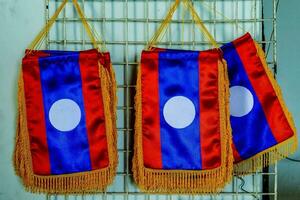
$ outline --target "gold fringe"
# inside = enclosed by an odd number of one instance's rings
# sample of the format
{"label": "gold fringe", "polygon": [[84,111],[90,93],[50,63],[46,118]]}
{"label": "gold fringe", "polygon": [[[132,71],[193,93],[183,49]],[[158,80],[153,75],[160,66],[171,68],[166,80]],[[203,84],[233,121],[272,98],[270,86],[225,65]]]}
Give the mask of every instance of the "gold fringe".
{"label": "gold fringe", "polygon": [[291,114],[288,110],[284,102],[280,87],[276,81],[272,72],[267,65],[264,52],[260,46],[260,45],[255,42],[255,44],[257,51],[257,55],[260,59],[263,65],[264,69],[279,100],[281,106],[291,128],[294,134],[293,136],[282,142],[274,146],[263,151],[248,159],[242,161],[234,165],[234,169],[235,173],[241,175],[245,175],[260,170],[263,168],[275,163],[277,161],[287,157],[288,155],[293,153],[297,150],[298,142],[295,125]]}
{"label": "gold fringe", "polygon": [[225,106],[229,99],[229,95],[225,86],[228,86],[228,81],[226,81],[226,62],[219,61],[218,65],[219,75],[219,99],[220,117],[221,161],[221,165],[217,168],[209,170],[201,170],[197,171],[193,170],[161,170],[146,168],[143,162],[142,131],[142,118],[141,73],[141,67],[139,67],[138,71],[135,101],[136,118],[135,123],[135,139],[134,143],[133,172],[133,176],[135,181],[141,190],[150,193],[185,193],[189,194],[204,193],[217,193],[232,179],[233,163],[233,159],[231,151],[231,132],[229,127],[228,129],[229,109]]}
{"label": "gold fringe", "polygon": [[227,146],[226,144],[227,149],[228,161],[227,167],[228,171],[227,174],[229,174],[229,178],[228,176],[226,180],[228,182],[232,180],[233,166],[234,159],[233,155],[232,146],[232,131],[230,121],[230,107],[229,109],[230,104],[229,99],[230,99],[229,82],[228,72],[227,63],[225,59],[222,59],[223,66],[224,70],[224,85],[225,103],[225,116],[226,118],[224,120],[226,124],[226,132],[228,139]]}
{"label": "gold fringe", "polygon": [[33,192],[42,192],[52,194],[70,194],[103,192],[108,185],[111,184],[116,174],[116,170],[118,161],[117,152],[115,119],[116,113],[116,98],[110,94],[116,91],[110,91],[112,87],[115,90],[116,86],[114,76],[112,76],[113,72],[109,72],[104,67],[99,64],[99,73],[101,84],[101,88],[103,100],[105,116],[106,133],[109,159],[109,166],[105,168],[86,172],[63,175],[58,175],[42,176],[34,174],[32,167],[32,162],[30,149],[29,136],[27,126],[26,109],[25,104],[23,76],[21,71],[18,83],[18,119],[14,157],[14,166],[17,175],[21,177],[26,190]]}
{"label": "gold fringe", "polygon": [[[116,130],[117,124],[116,125],[117,120],[117,116],[116,112],[117,104],[117,85],[115,75],[112,64],[110,64],[110,68],[108,70],[109,78],[109,88],[111,100],[111,107],[112,119],[113,127],[116,127],[112,130],[114,131],[113,136],[113,141],[117,142],[117,128]],[[117,148],[117,144],[114,144],[115,147],[116,145],[116,150]],[[117,157],[117,150],[116,151],[115,153]],[[116,167],[118,164],[119,163],[116,163]]]}

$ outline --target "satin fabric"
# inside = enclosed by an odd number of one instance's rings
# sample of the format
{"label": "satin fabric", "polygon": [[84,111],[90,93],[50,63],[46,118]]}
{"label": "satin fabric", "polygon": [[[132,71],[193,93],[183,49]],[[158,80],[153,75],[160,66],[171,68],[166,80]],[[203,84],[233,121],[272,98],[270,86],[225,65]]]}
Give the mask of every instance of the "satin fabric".
{"label": "satin fabric", "polygon": [[[42,90],[40,82],[39,56],[34,56],[34,54],[26,54],[22,62],[22,68],[24,87],[25,96],[27,127],[29,135],[30,143],[30,148],[32,161],[32,165],[34,173],[40,175],[47,175],[51,174],[49,154],[47,141],[46,134],[45,119],[45,115],[43,105]],[[40,53],[40,54],[45,56],[48,54]]]}
{"label": "satin fabric", "polygon": [[[198,71],[199,61],[198,63],[199,52],[188,53],[180,52],[171,52],[165,51],[159,53],[159,99],[160,121],[160,131],[161,145],[163,169],[190,169],[194,170],[198,169],[202,169],[201,153],[200,142],[201,144],[199,130],[200,130],[199,119],[199,75]],[[163,109],[168,100],[177,96],[182,96],[192,101],[196,111],[195,117],[190,125],[184,128],[177,129],[169,125],[166,121],[163,115]]]}
{"label": "satin fabric", "polygon": [[101,92],[102,91],[101,86],[98,63],[99,62],[105,67],[110,68],[110,57],[108,53],[100,54],[98,52],[93,53],[84,51],[80,53],[79,57],[80,63],[80,68],[82,80],[82,89],[85,105],[86,121],[86,125],[88,132],[89,148],[91,160],[91,165],[93,170],[107,167],[109,163],[107,144],[105,125],[105,121],[104,108]]}
{"label": "satin fabric", "polygon": [[238,153],[241,159],[246,159],[265,149],[277,144],[265,117],[262,107],[255,92],[243,67],[243,65],[236,51],[234,46],[229,44],[223,47],[224,57],[227,61],[228,67],[228,71],[230,83],[230,87],[237,86],[242,86],[248,89],[251,93],[253,95],[254,105],[250,113],[245,116],[241,117],[237,117],[231,116],[230,118],[233,137],[233,142]]}
{"label": "satin fabric", "polygon": [[[72,53],[72,55],[56,57],[58,56],[45,57],[41,57],[39,61],[41,81],[43,101],[45,116],[45,121],[48,147],[51,169],[51,174],[58,174],[71,173],[91,170],[91,163],[89,155],[90,154],[86,127],[86,117],[84,107],[82,91],[81,76],[79,66],[79,53]],[[49,112],[52,105],[57,101],[63,99],[69,99],[75,102],[79,106],[81,113],[81,118],[79,124],[72,130],[65,132],[56,129],[51,123],[49,117]]]}
{"label": "satin fabric", "polygon": [[[211,169],[220,166],[221,161],[220,142],[220,138],[218,92],[218,63],[220,56],[218,51],[194,52],[188,51],[168,50],[156,49],[153,51],[144,51],[142,54],[141,64],[142,90],[142,111],[143,149],[144,163],[147,168],[162,169],[175,169],[192,170]],[[193,122],[188,127],[181,129],[176,129],[167,124],[162,114],[163,107],[167,100],[175,96],[187,96],[193,103],[196,109],[196,116]]]}
{"label": "satin fabric", "polygon": [[[25,97],[27,113],[27,121],[30,138],[30,143],[34,173],[41,175],[58,174],[63,174],[87,171],[107,167],[109,162],[108,158],[107,145],[105,130],[105,122],[99,75],[98,64],[98,60],[107,68],[109,59],[109,54],[100,55],[96,50],[89,50],[80,52],[42,51],[35,51],[26,55],[23,61],[23,74],[25,90]],[[79,105],[81,112],[81,117],[79,125],[73,130],[65,132],[61,132],[51,125],[48,115],[50,107],[54,101],[65,98],[72,99]]]}
{"label": "satin fabric", "polygon": [[235,152],[235,162],[239,162],[257,154],[285,140],[293,135],[293,132],[287,121],[277,96],[265,71],[261,60],[257,53],[254,41],[249,33],[223,46],[222,49],[223,53],[228,65],[228,71],[230,83],[230,87],[235,86],[242,86],[248,89],[253,96],[254,101],[254,105],[251,111],[247,115],[240,117],[231,116],[230,118],[231,122],[234,148]]}
{"label": "satin fabric", "polygon": [[158,77],[159,55],[157,52],[153,52],[143,51],[141,61],[141,77],[142,109],[142,135],[143,151],[143,155],[144,163],[145,167],[156,169],[163,169],[162,161],[162,157],[160,137],[160,122],[159,99],[159,86]]}
{"label": "satin fabric", "polygon": [[200,105],[200,131],[202,166],[203,169],[211,169],[219,167],[221,164],[221,142],[220,123],[219,96],[219,89],[222,89],[223,85],[219,86],[219,63],[217,63],[221,61],[221,56],[219,52],[215,50],[210,51],[201,51],[199,58],[200,63],[199,70],[199,75],[200,79],[199,83]]}

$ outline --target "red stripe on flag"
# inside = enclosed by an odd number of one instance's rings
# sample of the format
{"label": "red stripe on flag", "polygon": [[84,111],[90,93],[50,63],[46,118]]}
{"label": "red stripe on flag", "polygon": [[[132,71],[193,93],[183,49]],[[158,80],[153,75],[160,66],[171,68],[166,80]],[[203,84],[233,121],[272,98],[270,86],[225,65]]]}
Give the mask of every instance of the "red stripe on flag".
{"label": "red stripe on flag", "polygon": [[232,143],[232,148],[234,160],[234,163],[236,163],[242,160],[242,158],[240,156],[239,152],[238,152],[234,143],[233,141]]}
{"label": "red stripe on flag", "polygon": [[46,135],[45,116],[43,104],[42,90],[40,78],[39,61],[39,56],[28,56],[23,59],[22,66],[22,70],[23,76],[25,97],[26,109],[27,124],[30,141],[30,146],[32,161],[33,168],[33,172],[38,175],[50,175],[51,173],[47,139]]}
{"label": "red stripe on flag", "polygon": [[159,94],[158,72],[159,62],[159,52],[142,52],[141,65],[142,103],[142,129],[143,137],[142,135],[143,145],[143,149],[144,163],[145,167],[158,169],[162,169],[162,158],[160,136],[160,129]]}
{"label": "red stripe on flag", "polygon": [[199,53],[199,84],[200,122],[200,135],[201,149],[202,169],[211,169],[220,166],[221,162],[221,155],[220,126],[220,122],[219,118],[220,116],[218,94],[218,64],[219,56],[218,52],[214,51],[204,51]]}
{"label": "red stripe on flag", "polygon": [[[97,53],[98,52],[94,50],[81,52],[79,57],[81,77],[82,79],[82,88],[86,120],[86,124],[88,136],[90,155],[92,168],[93,170],[107,167],[109,163],[107,142],[105,125],[105,121],[103,101],[101,91],[101,84],[99,74],[98,60],[101,55]],[[105,54],[103,56],[109,56],[109,54]]]}
{"label": "red stripe on flag", "polygon": [[281,142],[287,139],[293,135],[293,132],[289,124],[274,90],[274,89],[266,73],[262,63],[263,62],[259,57],[253,40],[249,34],[246,35],[234,41],[235,47],[243,64],[245,70],[253,88],[261,104],[267,120],[270,127],[275,138],[276,138],[277,142]]}

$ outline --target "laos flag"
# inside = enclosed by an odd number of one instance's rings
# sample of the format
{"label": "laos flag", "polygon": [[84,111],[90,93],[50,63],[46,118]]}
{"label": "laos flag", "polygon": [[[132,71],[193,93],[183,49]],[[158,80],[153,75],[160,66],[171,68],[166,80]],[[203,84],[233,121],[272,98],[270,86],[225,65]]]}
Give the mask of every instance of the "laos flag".
{"label": "laos flag", "polygon": [[[139,186],[147,191],[160,192],[205,192],[214,191],[224,183],[227,176],[225,168],[233,164],[229,162],[228,147],[230,138],[226,131],[225,86],[224,73],[225,67],[218,50],[202,51],[204,52],[195,51],[173,50],[156,49],[142,52],[140,70],[138,76],[136,102],[136,128],[134,168],[134,177]],[[219,178],[219,182],[214,181]]]}
{"label": "laos flag", "polygon": [[67,174],[90,171],[105,168],[109,166],[109,160],[104,103],[101,91],[102,87],[99,75],[99,62],[105,67],[105,63],[110,62],[109,53],[100,54],[97,50],[89,50],[77,52],[47,51],[33,51],[27,54],[23,60],[22,67],[22,77],[24,85],[24,91],[27,125],[33,174],[42,176]]}
{"label": "laos flag", "polygon": [[257,170],[287,156],[295,150],[297,145],[296,133],[292,118],[285,105],[279,88],[270,69],[268,68],[264,53],[258,44],[254,41],[249,33],[223,46],[222,49],[224,57],[227,62],[230,85],[230,117],[233,139],[233,149],[236,166],[236,171],[244,172]]}

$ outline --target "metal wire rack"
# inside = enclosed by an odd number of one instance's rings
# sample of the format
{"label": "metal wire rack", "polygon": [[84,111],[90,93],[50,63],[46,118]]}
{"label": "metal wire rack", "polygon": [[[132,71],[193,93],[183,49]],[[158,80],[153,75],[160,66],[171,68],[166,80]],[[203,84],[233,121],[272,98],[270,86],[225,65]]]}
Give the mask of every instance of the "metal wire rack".
{"label": "metal wire rack", "polygon": [[[219,195],[214,196],[164,195],[145,194],[139,191],[133,182],[131,170],[132,151],[133,147],[134,101],[136,75],[140,53],[162,20],[172,1],[164,0],[79,0],[81,5],[92,28],[100,34],[111,56],[117,79],[118,89],[117,125],[118,135],[118,141],[119,163],[117,175],[114,182],[104,194],[77,196],[47,196],[48,199],[123,199],[154,199],[158,200],[163,199],[204,199],[240,200],[253,199],[272,199],[277,200],[277,166],[255,173],[243,178],[235,176],[233,180]],[[276,16],[278,0],[194,0],[193,3],[209,30],[220,44],[228,42],[240,36],[247,31],[251,33],[258,42],[266,49],[268,65],[276,72]],[[69,3],[46,38],[46,49],[64,49],[75,50],[91,48],[91,43],[87,38],[79,19],[70,3]],[[194,22],[182,5],[178,10],[163,40],[160,42],[160,46],[165,47],[189,49],[207,49],[211,47],[195,26]],[[45,17],[47,21],[62,0],[45,0]]]}

